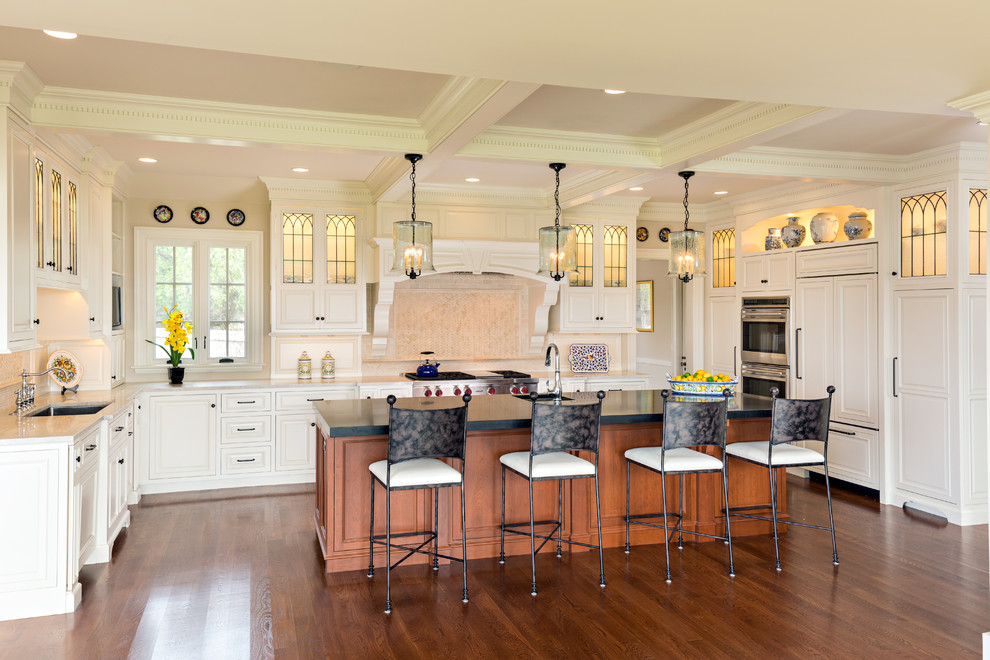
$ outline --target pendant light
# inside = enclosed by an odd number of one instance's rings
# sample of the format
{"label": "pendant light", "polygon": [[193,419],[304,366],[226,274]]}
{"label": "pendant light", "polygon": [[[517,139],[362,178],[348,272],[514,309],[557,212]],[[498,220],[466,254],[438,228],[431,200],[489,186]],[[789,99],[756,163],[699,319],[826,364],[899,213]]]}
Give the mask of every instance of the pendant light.
{"label": "pendant light", "polygon": [[560,171],[567,166],[563,163],[552,163],[548,166],[556,173],[556,182],[554,198],[556,211],[554,225],[540,228],[539,234],[540,265],[537,274],[548,276],[557,281],[572,273],[577,273],[576,258],[576,232],[571,226],[560,226],[560,217],[561,211],[559,199],[560,177]]}
{"label": "pendant light", "polygon": [[704,236],[703,232],[688,229],[689,216],[688,201],[688,181],[695,173],[691,171],[683,171],[678,173],[684,180],[685,191],[683,203],[685,212],[684,231],[669,232],[669,252],[668,275],[673,275],[685,283],[689,282],[695,275],[705,274],[704,255]]}
{"label": "pendant light", "polygon": [[416,200],[415,195],[416,177],[416,163],[423,158],[421,154],[406,154],[405,158],[413,165],[410,176],[412,194],[411,219],[407,221],[398,221],[393,224],[393,237],[394,259],[392,272],[404,272],[410,279],[414,279],[424,272],[435,272],[432,259],[432,222],[416,221]]}

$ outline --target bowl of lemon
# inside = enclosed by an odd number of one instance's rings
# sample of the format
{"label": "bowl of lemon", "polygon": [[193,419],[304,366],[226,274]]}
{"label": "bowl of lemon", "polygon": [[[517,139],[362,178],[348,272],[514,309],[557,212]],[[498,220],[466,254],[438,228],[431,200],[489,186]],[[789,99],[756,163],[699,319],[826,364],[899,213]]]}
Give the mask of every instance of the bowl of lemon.
{"label": "bowl of lemon", "polygon": [[666,374],[672,390],[676,393],[709,396],[721,396],[724,389],[728,389],[730,394],[734,394],[738,379],[724,374],[712,374],[704,370],[698,370],[692,373],[688,372],[676,377]]}

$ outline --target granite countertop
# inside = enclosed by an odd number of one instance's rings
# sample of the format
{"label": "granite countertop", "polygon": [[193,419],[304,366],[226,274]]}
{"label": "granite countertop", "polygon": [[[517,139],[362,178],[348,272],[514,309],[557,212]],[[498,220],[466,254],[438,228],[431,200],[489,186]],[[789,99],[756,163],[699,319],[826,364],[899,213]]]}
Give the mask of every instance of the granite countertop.
{"label": "granite countertop", "polygon": [[[0,448],[18,445],[54,443],[72,443],[75,437],[87,431],[106,417],[112,417],[129,403],[133,397],[140,393],[140,388],[123,386],[112,390],[92,390],[62,395],[57,392],[37,394],[35,407],[29,412],[43,408],[50,404],[58,404],[107,402],[107,406],[97,413],[82,415],[29,417],[24,415],[10,414],[10,409],[0,413]],[[13,409],[13,400],[8,408]]]}
{"label": "granite countertop", "polygon": [[[359,400],[322,401],[314,404],[317,413],[322,417],[324,430],[332,437],[346,437],[388,435],[388,405],[385,399]],[[529,428],[531,416],[531,402],[511,395],[493,395],[474,397],[469,405],[468,431]],[[662,421],[663,401],[659,390],[610,391],[603,402],[602,425],[657,422]],[[770,416],[771,398],[737,393],[729,402],[728,419],[763,418]],[[442,399],[413,399],[419,405],[432,407],[457,405],[457,398]],[[575,400],[594,399],[595,392],[564,393]]]}

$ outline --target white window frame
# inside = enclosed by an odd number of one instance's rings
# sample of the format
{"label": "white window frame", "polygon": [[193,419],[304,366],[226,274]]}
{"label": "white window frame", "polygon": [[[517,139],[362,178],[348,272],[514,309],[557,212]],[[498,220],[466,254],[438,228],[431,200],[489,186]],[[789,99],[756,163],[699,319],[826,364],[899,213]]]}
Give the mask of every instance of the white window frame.
{"label": "white window frame", "polygon": [[193,273],[194,297],[197,301],[193,337],[202,337],[208,323],[209,280],[206,259],[200,256],[208,253],[210,247],[245,248],[246,271],[245,275],[246,295],[245,357],[230,363],[220,363],[218,358],[207,358],[205,349],[192,360],[186,353],[182,363],[189,371],[198,372],[259,371],[264,368],[263,355],[264,320],[262,279],[264,274],[263,251],[263,232],[247,230],[219,230],[154,227],[136,227],[134,257],[134,369],[136,373],[163,372],[168,363],[161,349],[143,340],[154,338],[155,330],[154,256],[157,245],[185,245],[193,247],[194,255]]}

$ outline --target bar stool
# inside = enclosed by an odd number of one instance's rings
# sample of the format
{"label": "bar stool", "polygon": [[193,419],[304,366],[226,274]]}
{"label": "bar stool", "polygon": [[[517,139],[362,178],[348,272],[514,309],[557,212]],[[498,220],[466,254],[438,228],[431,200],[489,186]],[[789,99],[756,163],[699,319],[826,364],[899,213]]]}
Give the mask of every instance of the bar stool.
{"label": "bar stool", "polygon": [[[427,554],[433,557],[433,571],[439,570],[438,557],[461,562],[463,574],[463,602],[468,603],[464,479],[467,409],[471,395],[462,396],[463,405],[456,405],[457,399],[411,401],[410,407],[396,407],[396,396],[390,395],[386,398],[389,408],[388,458],[369,465],[371,476],[371,506],[369,544],[369,579],[374,575],[374,544],[384,545],[386,549],[386,614],[391,613],[390,571],[415,553]],[[433,488],[434,516],[434,529],[391,534],[391,492],[424,488]],[[438,553],[438,488],[460,486],[462,538],[462,558]],[[386,489],[386,533],[374,534],[375,492],[376,481]],[[392,543],[393,537],[419,536],[426,535],[424,542],[414,547]],[[392,547],[407,551],[395,564],[390,563]],[[440,458],[454,458],[459,460],[460,470],[456,469]],[[431,541],[433,545],[432,551],[427,547]]]}
{"label": "bar stool", "polygon": [[[669,543],[676,531],[678,538],[678,549],[683,549],[683,533],[723,540],[728,547],[729,575],[735,577],[729,516],[725,520],[725,537],[683,529],[684,491],[684,474],[721,473],[722,479],[723,500],[727,510],[726,435],[728,390],[724,390],[721,399],[706,401],[670,401],[668,389],[663,391],[662,447],[651,446],[629,449],[625,453],[627,471],[626,486],[626,553],[630,553],[630,523],[663,529],[666,561],[666,582],[671,582]],[[630,515],[630,468],[632,464],[660,474],[662,513],[653,513]],[[679,475],[679,508],[677,514],[668,514],[666,498],[666,477],[669,473]],[[706,446],[717,447],[720,455],[716,457],[693,449]],[[662,526],[643,519],[663,517]],[[676,517],[676,524],[671,528],[668,523],[668,515]]]}
{"label": "bar stool", "polygon": [[[532,582],[531,595],[537,596],[535,554],[557,533],[557,557],[561,558],[561,543],[599,549],[600,586],[605,588],[598,472],[598,456],[601,410],[605,392],[600,390],[593,402],[574,400],[539,404],[536,392],[530,395],[532,402],[531,447],[529,451],[513,452],[501,456],[501,540],[499,562],[505,564],[505,532],[529,536],[531,548]],[[598,546],[562,539],[562,485],[564,479],[580,479],[594,477],[598,534]],[[529,487],[529,523],[505,523],[505,479],[507,470],[527,480]],[[558,480],[558,503],[556,520],[534,521],[533,481]],[[594,463],[570,453],[574,450],[594,453]],[[548,534],[536,534],[535,525],[553,525]],[[529,525],[529,533],[511,528]],[[534,546],[536,537],[544,540],[539,547]]]}
{"label": "bar stool", "polygon": [[[773,522],[773,533],[777,571],[782,570],[780,558],[777,525],[777,468],[815,466],[820,465],[824,467],[829,520],[829,527],[784,520],[778,522],[791,525],[831,531],[834,566],[839,564],[837,553],[827,463],[828,429],[831,401],[835,386],[827,386],[827,398],[807,400],[778,398],[779,392],[778,388],[771,389],[772,407],[770,441],[741,442],[729,444],[726,450],[730,456],[767,468],[770,476],[772,518],[763,517],[735,512],[740,510],[765,507],[747,507],[735,509],[731,515]],[[803,441],[819,441],[823,443],[823,453],[791,444]]]}

